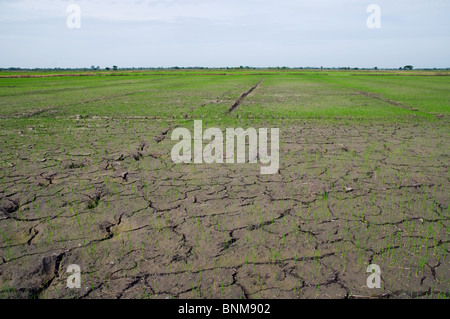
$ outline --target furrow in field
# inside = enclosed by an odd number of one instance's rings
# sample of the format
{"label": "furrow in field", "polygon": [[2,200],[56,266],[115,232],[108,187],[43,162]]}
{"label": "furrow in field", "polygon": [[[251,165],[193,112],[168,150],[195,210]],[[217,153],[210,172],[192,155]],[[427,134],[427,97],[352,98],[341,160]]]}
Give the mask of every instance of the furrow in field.
{"label": "furrow in field", "polygon": [[358,91],[359,94],[373,98],[387,103],[394,106],[399,107],[413,111],[419,111],[418,109],[408,105],[404,104],[400,102],[394,101],[383,97],[377,94],[365,91]]}
{"label": "furrow in field", "polygon": [[231,107],[228,112],[229,113],[235,110],[242,102],[246,97],[258,87],[260,86],[260,85],[264,80],[265,79],[261,79],[257,84],[250,88],[251,89],[247,91],[242,94],[235,102]]}

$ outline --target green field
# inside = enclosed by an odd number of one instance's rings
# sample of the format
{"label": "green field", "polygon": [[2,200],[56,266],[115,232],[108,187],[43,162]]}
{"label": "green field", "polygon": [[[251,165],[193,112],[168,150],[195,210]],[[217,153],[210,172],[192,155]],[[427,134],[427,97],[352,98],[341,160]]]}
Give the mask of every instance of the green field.
{"label": "green field", "polygon": [[[101,72],[0,72],[0,298],[414,298],[450,298],[449,236],[450,72],[432,71],[243,70],[156,70]],[[280,128],[280,171],[274,175],[260,175],[258,164],[174,164],[169,153],[175,144],[170,137],[175,127],[185,127],[192,131],[194,120],[202,120],[204,128]],[[66,289],[67,267],[70,263],[80,265],[82,274],[82,289]],[[368,289],[366,267],[375,263],[381,267],[382,288]],[[231,113],[230,108],[242,95],[260,83]]]}

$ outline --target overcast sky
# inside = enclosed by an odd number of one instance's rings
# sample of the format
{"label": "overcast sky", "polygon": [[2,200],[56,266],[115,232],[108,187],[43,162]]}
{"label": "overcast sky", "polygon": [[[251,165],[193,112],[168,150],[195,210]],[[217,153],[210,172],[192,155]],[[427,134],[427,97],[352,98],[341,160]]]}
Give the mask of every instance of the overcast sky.
{"label": "overcast sky", "polygon": [[[83,0],[75,1],[53,0],[0,0],[0,67],[87,67],[94,66],[145,67],[198,66],[212,67],[251,66],[262,67],[266,66],[365,67],[398,67],[410,64],[417,68],[424,67],[450,67],[450,0],[149,0],[131,1]],[[66,23],[68,16],[67,7],[74,3],[81,8],[81,28],[69,29]],[[381,9],[381,28],[369,29],[366,22],[370,14],[365,11],[370,4],[377,4]]]}

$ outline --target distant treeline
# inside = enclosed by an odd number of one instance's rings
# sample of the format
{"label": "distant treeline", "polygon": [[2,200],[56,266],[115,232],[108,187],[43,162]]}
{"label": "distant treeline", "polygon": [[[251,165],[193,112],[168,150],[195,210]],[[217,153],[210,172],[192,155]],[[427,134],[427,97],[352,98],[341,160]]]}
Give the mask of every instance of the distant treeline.
{"label": "distant treeline", "polygon": [[[93,71],[108,70],[115,71],[119,70],[123,71],[132,70],[209,70],[217,70],[250,69],[255,70],[262,69],[275,69],[298,70],[412,70],[414,66],[407,65],[407,66],[396,68],[380,68],[376,67],[372,68],[344,67],[285,67],[287,66],[279,67],[253,67],[249,66],[229,67],[180,67],[176,66],[172,67],[142,67],[120,68],[115,66],[111,67],[100,68],[99,66],[87,68],[22,68],[18,67],[0,68],[0,71],[49,71]],[[450,70],[450,67],[446,68],[419,68],[414,70],[424,70],[428,71],[433,70]]]}

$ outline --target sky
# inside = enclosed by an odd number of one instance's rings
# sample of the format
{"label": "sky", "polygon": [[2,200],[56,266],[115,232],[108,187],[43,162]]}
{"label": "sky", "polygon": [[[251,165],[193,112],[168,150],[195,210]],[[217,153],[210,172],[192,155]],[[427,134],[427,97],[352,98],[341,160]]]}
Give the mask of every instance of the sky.
{"label": "sky", "polygon": [[[94,65],[103,68],[116,65],[120,68],[129,67],[232,67],[241,66],[268,67],[361,67],[397,68],[410,64],[417,68],[437,68],[450,67],[450,0],[165,0],[114,1],[102,0],[0,0],[0,67],[45,68],[88,68]],[[380,9],[380,28],[368,28],[367,21],[373,12],[366,12],[370,4],[376,4]],[[74,3],[80,8],[80,28],[69,28],[67,21],[76,21],[66,9]]]}

